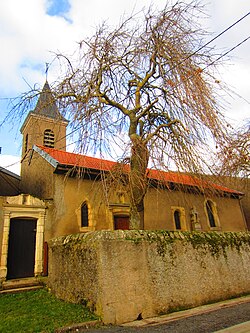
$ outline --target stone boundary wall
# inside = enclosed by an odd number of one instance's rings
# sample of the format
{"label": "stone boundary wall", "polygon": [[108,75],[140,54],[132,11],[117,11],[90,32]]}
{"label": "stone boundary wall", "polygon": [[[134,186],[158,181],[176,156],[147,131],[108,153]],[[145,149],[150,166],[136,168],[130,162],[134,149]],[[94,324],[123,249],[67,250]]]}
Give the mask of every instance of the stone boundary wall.
{"label": "stone boundary wall", "polygon": [[118,324],[142,318],[150,317],[181,309],[188,308],[245,294],[250,293],[250,233],[215,233],[148,231],[119,231],[98,231],[85,234],[78,234],[54,239],[49,242],[49,269],[48,284],[55,296],[68,301],[88,304],[105,323]]}

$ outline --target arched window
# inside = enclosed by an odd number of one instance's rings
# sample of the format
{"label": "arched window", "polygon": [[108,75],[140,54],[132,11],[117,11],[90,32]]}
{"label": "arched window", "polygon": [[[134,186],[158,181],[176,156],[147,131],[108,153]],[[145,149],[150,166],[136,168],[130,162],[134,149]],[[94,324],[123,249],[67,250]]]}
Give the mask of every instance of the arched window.
{"label": "arched window", "polygon": [[55,139],[54,132],[50,129],[46,129],[44,132],[44,136],[43,145],[46,147],[54,148]]}
{"label": "arched window", "polygon": [[84,202],[81,207],[81,227],[87,227],[89,226],[88,215],[88,206],[86,202]]}
{"label": "arched window", "polygon": [[181,230],[181,215],[179,210],[175,210],[174,213],[174,218],[175,226],[176,230]]}
{"label": "arched window", "polygon": [[24,151],[27,152],[28,148],[28,134],[26,134],[25,138],[24,147]]}
{"label": "arched window", "polygon": [[206,209],[209,222],[211,228],[216,227],[215,217],[214,212],[214,205],[212,201],[208,200],[206,202]]}
{"label": "arched window", "polygon": [[172,215],[172,226],[173,230],[179,230],[186,231],[187,229],[186,218],[185,211],[184,207],[178,206],[173,206],[171,207]]}

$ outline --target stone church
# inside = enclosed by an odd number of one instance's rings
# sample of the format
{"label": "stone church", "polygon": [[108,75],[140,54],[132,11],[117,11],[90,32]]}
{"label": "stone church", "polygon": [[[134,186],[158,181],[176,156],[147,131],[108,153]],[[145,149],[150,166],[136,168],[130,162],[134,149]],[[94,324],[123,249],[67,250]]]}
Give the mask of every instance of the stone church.
{"label": "stone church", "polygon": [[[47,241],[54,237],[76,233],[103,230],[129,229],[129,203],[126,191],[115,190],[107,196],[104,188],[102,179],[116,166],[116,162],[96,158],[72,153],[66,151],[66,130],[68,122],[60,113],[54,100],[49,86],[46,81],[35,109],[28,114],[21,128],[21,132],[23,136],[21,178],[12,174],[6,175],[6,170],[0,170],[1,189],[0,194],[0,281],[47,274]],[[247,226],[241,203],[243,196],[243,192],[216,184],[185,174],[152,170],[147,170],[150,183],[145,199],[145,215],[144,228],[149,230],[212,231],[247,231]],[[9,183],[16,183],[13,189],[8,188]]]}

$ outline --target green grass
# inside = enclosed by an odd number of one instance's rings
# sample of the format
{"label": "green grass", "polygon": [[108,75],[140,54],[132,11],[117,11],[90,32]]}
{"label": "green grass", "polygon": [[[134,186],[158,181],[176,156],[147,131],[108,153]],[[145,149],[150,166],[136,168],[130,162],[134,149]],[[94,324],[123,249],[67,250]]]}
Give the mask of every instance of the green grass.
{"label": "green grass", "polygon": [[44,332],[54,332],[54,330],[61,327],[96,319],[98,318],[90,312],[87,308],[79,304],[72,304],[57,299],[45,289],[41,289],[36,291],[25,292],[14,294],[0,295],[0,331],[5,333],[9,332],[13,333],[22,332]]}

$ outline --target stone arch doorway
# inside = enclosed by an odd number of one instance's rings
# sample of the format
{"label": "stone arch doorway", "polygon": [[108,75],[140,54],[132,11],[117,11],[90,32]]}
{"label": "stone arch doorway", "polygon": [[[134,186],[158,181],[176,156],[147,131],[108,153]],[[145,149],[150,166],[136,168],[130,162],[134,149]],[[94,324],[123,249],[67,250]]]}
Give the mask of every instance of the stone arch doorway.
{"label": "stone arch doorway", "polygon": [[23,218],[12,218],[10,221],[10,226],[8,248],[7,273],[7,279],[14,279],[21,278],[30,277],[34,276],[35,258],[36,241],[36,237],[37,219],[31,218]]}
{"label": "stone arch doorway", "polygon": [[[7,279],[5,278],[11,279],[18,278],[17,276],[24,277],[28,275],[34,276],[38,276],[43,273],[44,255],[44,236],[46,216],[46,206],[43,201],[26,194],[22,194],[18,196],[8,197],[4,197],[3,210],[3,231],[2,238],[0,241],[1,246],[0,257],[0,284]],[[31,254],[35,256],[33,265],[33,258],[28,260],[31,268],[31,261],[32,263],[32,269],[25,269],[25,275],[23,272],[13,271],[12,266],[19,265],[19,260],[15,262],[10,252],[13,250],[12,245],[8,242],[13,242],[12,229],[16,227],[32,234],[29,236],[32,240],[30,245],[32,249]],[[22,230],[17,231],[13,234],[22,232]],[[14,222],[19,222],[22,224],[14,224]],[[33,246],[35,243],[35,250],[33,250]],[[23,260],[23,261],[26,266],[26,260]]]}

